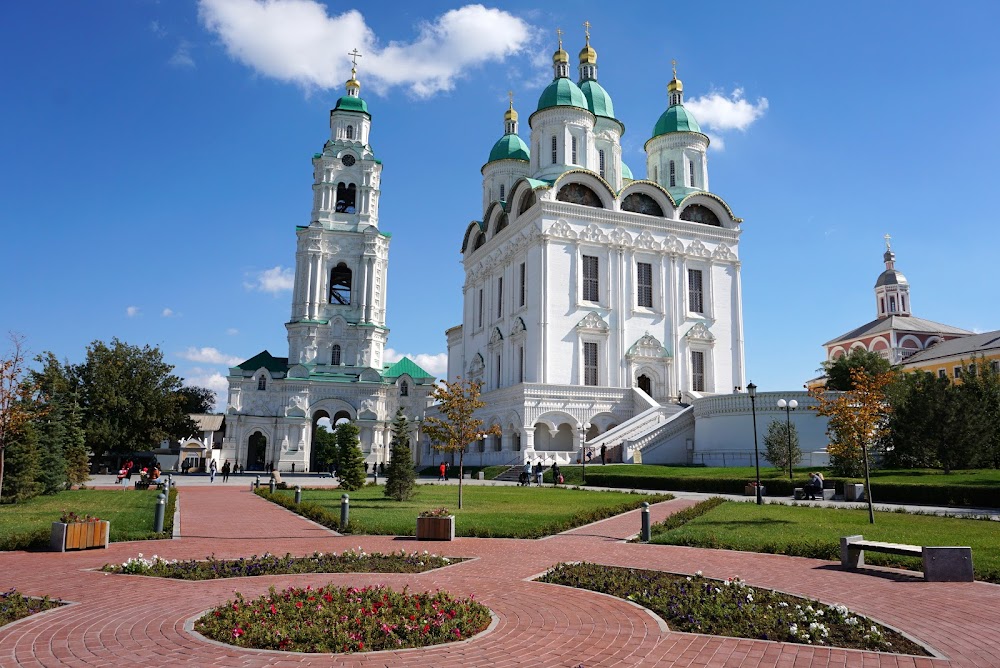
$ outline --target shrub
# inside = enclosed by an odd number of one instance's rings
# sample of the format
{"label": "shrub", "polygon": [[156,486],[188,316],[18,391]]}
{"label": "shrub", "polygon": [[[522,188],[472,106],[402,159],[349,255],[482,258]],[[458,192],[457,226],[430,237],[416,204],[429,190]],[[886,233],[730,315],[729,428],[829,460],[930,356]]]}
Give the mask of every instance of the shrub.
{"label": "shrub", "polygon": [[63,605],[60,600],[53,600],[46,596],[40,599],[33,597],[25,597],[13,588],[4,593],[0,593],[0,627],[22,618]]}
{"label": "shrub", "polygon": [[657,524],[652,527],[652,534],[657,534],[678,528],[690,521],[705,514],[711,510],[726,502],[725,498],[717,497],[712,497],[696,504],[691,507],[675,513],[669,516],[662,522]]}

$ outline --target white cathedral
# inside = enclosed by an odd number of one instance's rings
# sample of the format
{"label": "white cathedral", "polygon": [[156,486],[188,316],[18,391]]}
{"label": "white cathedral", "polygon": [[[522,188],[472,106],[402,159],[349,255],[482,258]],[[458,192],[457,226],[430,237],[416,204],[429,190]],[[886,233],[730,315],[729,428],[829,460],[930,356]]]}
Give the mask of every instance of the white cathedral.
{"label": "white cathedral", "polygon": [[[483,167],[482,217],[467,226],[461,246],[465,270],[463,323],[447,330],[448,378],[481,380],[487,405],[479,416],[503,432],[469,445],[482,464],[518,464],[527,461],[570,463],[604,448],[609,460],[678,463],[727,463],[747,464],[753,453],[749,401],[745,391],[739,240],[742,223],[723,199],[709,190],[708,139],[683,103],[683,84],[673,72],[667,105],[645,144],[647,178],[637,180],[622,159],[621,139],[626,129],[597,76],[597,56],[588,36],[579,56],[579,80],[571,80],[568,53],[560,45],[553,57],[554,76],[529,118],[530,142],[521,140],[513,101],[504,116],[504,131]],[[283,470],[316,470],[310,444],[318,419],[353,420],[361,427],[362,450],[371,464],[388,460],[391,419],[399,406],[413,421],[435,412],[428,399],[435,379],[408,359],[386,366],[386,273],[390,237],[379,229],[380,166],[369,144],[371,120],[354,71],[330,116],[330,139],[314,158],[313,210],[309,226],[299,226],[288,358],[273,357],[267,350],[230,370],[227,431],[221,456],[254,469],[270,463]],[[428,440],[415,433],[414,463],[427,466],[441,460]],[[758,413],[775,412],[778,397],[810,403],[802,392],[759,395]],[[796,418],[804,448],[822,439],[822,425]]]}

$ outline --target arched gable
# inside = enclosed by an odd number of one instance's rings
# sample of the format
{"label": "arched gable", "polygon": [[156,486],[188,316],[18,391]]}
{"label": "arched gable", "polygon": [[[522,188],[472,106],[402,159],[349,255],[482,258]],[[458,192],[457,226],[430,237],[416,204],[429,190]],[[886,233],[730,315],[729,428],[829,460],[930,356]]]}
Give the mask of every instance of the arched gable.
{"label": "arched gable", "polygon": [[484,217],[486,234],[488,238],[492,238],[509,224],[508,215],[504,206],[497,202],[493,202],[489,206]]}
{"label": "arched gable", "polygon": [[555,410],[546,412],[537,418],[534,423],[536,425],[539,423],[545,424],[553,434],[558,431],[559,427],[564,424],[570,424],[575,430],[581,426],[578,420],[569,413],[562,411]]}
{"label": "arched gable", "polygon": [[474,233],[482,233],[484,229],[482,221],[472,221],[467,228],[462,242],[461,253],[465,253],[474,249],[474,244],[475,238]]}
{"label": "arched gable", "polygon": [[712,193],[701,191],[688,194],[677,205],[678,216],[682,214],[685,207],[692,204],[699,204],[711,210],[719,219],[722,224],[722,227],[731,229],[743,222],[743,219],[735,217],[728,204],[720,197]]}
{"label": "arched gable", "polygon": [[655,182],[644,180],[632,182],[620,190],[617,197],[618,209],[621,210],[621,205],[629,195],[636,194],[641,194],[649,196],[661,207],[664,217],[673,217],[676,213],[676,204],[668,191]]}
{"label": "arched gable", "polygon": [[601,202],[603,208],[610,210],[614,208],[615,200],[615,194],[608,182],[592,172],[587,170],[574,169],[565,172],[556,179],[553,186],[557,193],[565,187],[575,183],[585,186],[594,192]]}

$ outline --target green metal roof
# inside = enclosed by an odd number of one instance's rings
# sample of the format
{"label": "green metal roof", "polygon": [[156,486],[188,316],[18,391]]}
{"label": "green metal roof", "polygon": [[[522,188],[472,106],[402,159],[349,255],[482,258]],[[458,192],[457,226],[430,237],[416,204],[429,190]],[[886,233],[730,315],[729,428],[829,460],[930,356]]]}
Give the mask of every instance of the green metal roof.
{"label": "green metal roof", "polygon": [[489,155],[488,163],[495,161],[507,159],[512,159],[526,161],[530,160],[529,148],[517,134],[506,134],[495,143]]}
{"label": "green metal roof", "polygon": [[580,89],[583,93],[587,101],[587,105],[590,111],[596,115],[605,117],[615,119],[613,104],[609,94],[606,91],[596,80],[588,79],[580,84]]}
{"label": "green metal roof", "polygon": [[628,166],[622,161],[621,166],[622,178],[625,179],[634,180],[633,174]]}
{"label": "green metal roof", "polygon": [[396,378],[402,375],[406,374],[414,378],[434,378],[433,374],[428,373],[407,357],[404,357],[384,370],[382,374],[384,378]]}
{"label": "green metal roof", "polygon": [[683,105],[678,104],[669,107],[659,118],[654,128],[652,136],[655,137],[665,134],[676,132],[692,132],[701,133],[700,127],[694,116],[687,112]]}
{"label": "green metal roof", "polygon": [[370,116],[366,103],[362,98],[346,95],[340,98],[339,98],[333,110],[338,110],[358,112],[364,113]]}
{"label": "green metal roof", "polygon": [[544,89],[538,101],[537,110],[560,106],[568,106],[577,107],[589,111],[588,102],[580,88],[568,78],[561,77],[556,79]]}
{"label": "green metal roof", "polygon": [[288,367],[288,358],[280,358],[272,356],[266,349],[260,353],[238,365],[237,368],[246,371],[255,371],[262,367],[273,373],[283,373],[287,371]]}

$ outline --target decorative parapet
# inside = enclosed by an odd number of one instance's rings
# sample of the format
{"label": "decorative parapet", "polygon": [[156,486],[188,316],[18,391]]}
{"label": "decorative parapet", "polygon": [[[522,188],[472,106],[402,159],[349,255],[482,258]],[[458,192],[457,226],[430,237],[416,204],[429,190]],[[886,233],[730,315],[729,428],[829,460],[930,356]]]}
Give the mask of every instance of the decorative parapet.
{"label": "decorative parapet", "polygon": [[[694,416],[699,419],[718,415],[733,414],[751,414],[751,401],[749,395],[745,393],[717,395],[693,400]],[[758,414],[771,413],[784,413],[784,409],[777,408],[777,400],[782,399],[789,401],[793,399],[798,402],[797,412],[808,411],[819,404],[804,391],[790,391],[788,392],[769,392],[757,393],[755,400],[755,409]]]}

